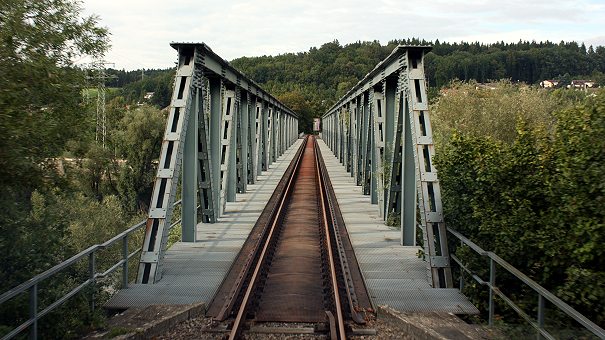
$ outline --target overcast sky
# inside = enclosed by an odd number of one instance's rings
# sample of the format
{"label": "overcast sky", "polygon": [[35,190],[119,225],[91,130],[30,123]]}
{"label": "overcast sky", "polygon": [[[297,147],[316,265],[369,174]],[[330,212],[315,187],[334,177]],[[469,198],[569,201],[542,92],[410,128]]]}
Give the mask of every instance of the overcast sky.
{"label": "overcast sky", "polygon": [[117,69],[162,68],[175,66],[176,52],[169,46],[169,42],[206,42],[217,54],[228,60],[243,56],[274,55],[289,52],[302,52],[337,38],[342,45],[356,41],[378,40],[384,44],[393,39],[416,37],[421,39],[447,41],[515,42],[519,40],[579,41],[591,45],[605,45],[605,0],[434,0],[422,1],[400,0],[251,0],[247,1],[227,0],[83,0],[84,14],[97,14],[101,25],[107,27],[111,33],[111,49],[106,56],[107,61],[114,62]]}

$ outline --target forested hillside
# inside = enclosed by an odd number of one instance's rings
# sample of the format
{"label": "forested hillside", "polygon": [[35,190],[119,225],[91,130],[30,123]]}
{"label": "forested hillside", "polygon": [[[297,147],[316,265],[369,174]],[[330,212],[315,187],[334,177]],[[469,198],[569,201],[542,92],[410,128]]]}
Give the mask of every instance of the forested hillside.
{"label": "forested hillside", "polygon": [[[324,44],[318,48],[312,48],[307,52],[285,54],[276,56],[244,57],[233,60],[232,64],[261,84],[270,92],[278,96],[287,95],[288,99],[297,97],[297,103],[305,103],[301,108],[303,114],[321,115],[340,97],[392,51],[397,44],[412,45],[434,45],[433,51],[426,56],[426,70],[429,84],[434,91],[446,85],[453,79],[484,81],[507,79],[534,84],[546,79],[560,79],[567,85],[572,79],[590,79],[602,84],[605,80],[605,46],[587,48],[574,42],[562,42],[558,44],[550,42],[530,42],[483,44],[479,43],[442,43],[438,41],[433,42],[417,39],[393,40],[384,46],[377,42],[358,42],[342,46],[336,41]],[[310,129],[310,125],[303,125],[304,129]]]}
{"label": "forested hillside", "polygon": [[[426,58],[426,72],[432,95],[439,89],[454,79],[484,82],[506,79],[533,84],[537,84],[544,79],[560,79],[563,87],[573,79],[589,79],[601,84],[605,84],[605,47],[584,46],[574,42],[527,42],[509,43],[499,42],[491,44],[461,42],[455,43],[414,39],[400,39],[381,45],[378,41],[350,43],[343,46],[337,41],[329,42],[304,52],[283,54],[275,56],[243,57],[233,60],[231,64],[260,84],[269,92],[277,96],[303,116],[302,129],[309,132],[312,117],[321,115],[339,98],[391,52],[398,44],[434,46]],[[129,71],[108,70],[115,78],[106,85],[123,88],[123,96],[130,101],[142,101],[145,92],[156,92],[151,102],[162,107],[169,105],[170,88],[172,84],[173,70],[145,70]]]}

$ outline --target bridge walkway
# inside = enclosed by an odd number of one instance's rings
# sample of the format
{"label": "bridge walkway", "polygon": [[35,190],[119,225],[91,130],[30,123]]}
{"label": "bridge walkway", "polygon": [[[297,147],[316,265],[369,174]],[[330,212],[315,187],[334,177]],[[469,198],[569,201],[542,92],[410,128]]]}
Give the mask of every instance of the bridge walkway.
{"label": "bridge walkway", "polygon": [[142,307],[154,304],[189,304],[201,302],[209,303],[229,270],[234,260],[277,185],[301,144],[302,139],[298,139],[281,157],[271,164],[268,171],[263,171],[254,184],[249,184],[246,193],[236,195],[236,202],[227,202],[225,212],[218,223],[210,224],[199,223],[196,230],[197,242],[177,242],[166,251],[163,278],[155,284],[131,284],[128,289],[121,290],[106,303],[105,307],[111,309],[126,309],[132,307]]}

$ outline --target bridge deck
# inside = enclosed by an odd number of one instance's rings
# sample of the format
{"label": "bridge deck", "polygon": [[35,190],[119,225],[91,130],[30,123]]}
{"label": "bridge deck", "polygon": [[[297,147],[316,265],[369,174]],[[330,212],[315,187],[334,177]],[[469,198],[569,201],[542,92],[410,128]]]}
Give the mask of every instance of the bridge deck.
{"label": "bridge deck", "polygon": [[246,194],[237,194],[237,201],[227,203],[225,212],[218,223],[212,224],[199,223],[197,227],[197,242],[176,242],[166,253],[163,276],[161,280],[155,284],[131,284],[129,288],[118,292],[104,305],[108,309],[125,309],[131,307],[141,307],[153,304],[187,304],[199,302],[210,302],[251,230],[303,140],[299,139],[266,171],[259,175],[255,184],[249,185]]}
{"label": "bridge deck", "polygon": [[459,314],[474,314],[479,312],[457,289],[432,288],[429,283],[429,269],[426,262],[416,256],[421,247],[400,246],[400,230],[385,226],[378,214],[377,206],[370,203],[370,197],[362,194],[361,187],[355,185],[354,180],[328,147],[322,140],[318,140],[321,151],[353,246],[370,294],[375,305],[388,305],[401,312],[449,312]]}
{"label": "bridge deck", "polygon": [[[417,257],[418,247],[405,247],[400,245],[400,232],[383,224],[378,214],[376,205],[371,205],[369,196],[362,195],[361,188],[355,185],[353,180],[322,140],[318,140],[327,169],[360,266],[367,283],[368,289],[376,305],[388,305],[403,312],[450,312],[459,314],[478,313],[477,309],[456,289],[438,289],[430,288],[427,263]],[[247,194],[237,194],[237,202],[227,203],[225,215],[215,224],[198,224],[196,243],[178,242],[167,251],[163,277],[158,283],[149,285],[133,284],[128,289],[120,291],[106,303],[106,307],[116,309],[147,306],[153,304],[187,304],[199,302],[210,302],[240,249],[300,144],[299,139],[265,172],[260,176],[255,184],[249,185]]]}

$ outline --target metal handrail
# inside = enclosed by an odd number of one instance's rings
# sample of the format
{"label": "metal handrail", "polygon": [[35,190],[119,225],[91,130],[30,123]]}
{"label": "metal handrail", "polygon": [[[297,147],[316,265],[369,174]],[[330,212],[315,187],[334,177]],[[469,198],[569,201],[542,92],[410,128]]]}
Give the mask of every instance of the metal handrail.
{"label": "metal handrail", "polygon": [[[479,246],[455,230],[448,227],[447,231],[478,254],[486,257],[490,259],[490,279],[486,281],[482,279],[466,266],[462,262],[459,258],[454,255],[450,256],[460,267],[463,271],[468,273],[480,284],[489,287],[490,291],[489,293],[488,322],[490,326],[493,324],[495,308],[494,301],[494,294],[498,295],[504,301],[531,325],[538,332],[538,336],[543,336],[549,339],[556,339],[544,328],[545,308],[545,298],[555,306],[599,338],[605,339],[605,330],[588,319],[569,305],[524,274],[493,252],[484,250]],[[538,295],[538,314],[535,320],[526,313],[499,289],[496,285],[496,264],[499,265],[535,291]],[[463,278],[461,274],[460,281],[460,289],[463,289]]]}
{"label": "metal handrail", "polygon": [[[67,301],[85,288],[94,283],[97,279],[106,277],[122,266],[122,288],[128,288],[128,264],[130,259],[138,254],[142,250],[139,248],[131,253],[128,250],[128,244],[129,236],[146,225],[146,219],[125,230],[104,243],[93,245],[68,259],[39,274],[19,285],[0,295],[0,305],[15,297],[28,291],[29,293],[29,319],[24,322],[2,337],[2,340],[7,340],[12,338],[31,326],[30,333],[30,338],[37,339],[37,326],[38,320],[58,307]],[[89,278],[86,280],[41,311],[38,311],[38,284],[85,258],[88,258]],[[96,259],[95,254],[99,251],[103,250],[119,242],[122,241],[122,259],[105,271],[101,273],[96,273]],[[94,312],[94,293],[91,302],[91,308]],[[171,228],[180,222],[180,219],[172,224]],[[178,200],[173,206],[180,204],[182,200]]]}

